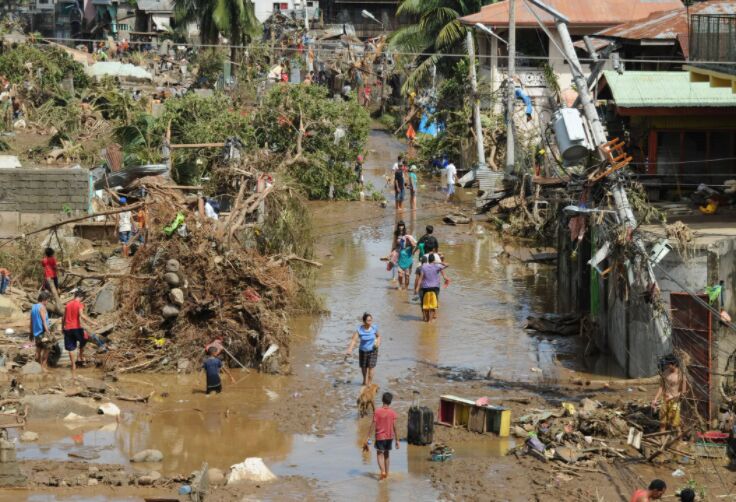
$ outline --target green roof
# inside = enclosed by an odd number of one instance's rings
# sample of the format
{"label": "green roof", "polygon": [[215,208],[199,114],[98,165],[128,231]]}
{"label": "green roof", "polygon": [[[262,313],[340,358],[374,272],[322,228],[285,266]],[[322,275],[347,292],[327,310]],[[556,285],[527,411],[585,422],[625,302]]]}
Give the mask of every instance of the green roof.
{"label": "green roof", "polygon": [[680,107],[736,107],[736,94],[729,88],[722,87],[718,88],[710,87],[709,82],[690,82],[690,74],[684,71],[670,72],[640,71],[630,71],[619,74],[615,71],[604,71],[603,75],[617,106],[626,108],[665,107],[675,108]]}

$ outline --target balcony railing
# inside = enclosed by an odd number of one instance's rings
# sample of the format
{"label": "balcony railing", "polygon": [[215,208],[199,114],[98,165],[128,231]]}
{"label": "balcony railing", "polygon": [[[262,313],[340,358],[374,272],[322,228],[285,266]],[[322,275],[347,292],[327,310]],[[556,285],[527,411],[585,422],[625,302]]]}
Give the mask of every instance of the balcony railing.
{"label": "balcony railing", "polygon": [[691,15],[690,46],[690,59],[696,66],[730,74],[736,75],[736,23],[736,15]]}

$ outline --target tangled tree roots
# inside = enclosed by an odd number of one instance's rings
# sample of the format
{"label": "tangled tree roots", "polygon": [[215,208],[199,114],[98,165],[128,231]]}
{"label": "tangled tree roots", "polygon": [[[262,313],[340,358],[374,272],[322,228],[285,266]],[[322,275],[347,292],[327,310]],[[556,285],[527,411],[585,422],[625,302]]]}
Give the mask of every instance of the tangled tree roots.
{"label": "tangled tree roots", "polygon": [[297,281],[286,260],[261,255],[256,249],[234,242],[226,248],[212,220],[200,220],[195,213],[187,213],[185,237],[176,232],[169,238],[160,229],[171,223],[187,204],[181,194],[158,183],[144,181],[147,190],[148,242],[138,250],[132,261],[134,276],[121,282],[122,295],[119,343],[118,348],[106,361],[107,368],[120,371],[162,369],[174,369],[178,363],[190,367],[203,359],[205,345],[218,338],[222,339],[230,366],[239,366],[233,359],[246,366],[273,372],[288,372],[289,336],[286,313],[297,289]]}

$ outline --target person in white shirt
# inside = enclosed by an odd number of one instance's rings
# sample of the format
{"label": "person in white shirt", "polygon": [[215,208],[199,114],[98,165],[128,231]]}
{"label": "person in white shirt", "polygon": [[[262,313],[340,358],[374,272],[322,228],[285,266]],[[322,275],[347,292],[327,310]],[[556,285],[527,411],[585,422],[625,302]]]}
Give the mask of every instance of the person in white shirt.
{"label": "person in white shirt", "polygon": [[[118,214],[118,228],[119,240],[122,245],[122,253],[124,257],[129,257],[129,244],[132,227],[132,215],[130,211],[125,211]],[[120,197],[120,204],[123,205],[127,204],[127,199],[124,197]]]}
{"label": "person in white shirt", "polygon": [[445,168],[446,172],[447,188],[447,195],[446,202],[450,202],[449,201],[451,197],[455,192],[455,187],[457,171],[455,166],[451,161]]}

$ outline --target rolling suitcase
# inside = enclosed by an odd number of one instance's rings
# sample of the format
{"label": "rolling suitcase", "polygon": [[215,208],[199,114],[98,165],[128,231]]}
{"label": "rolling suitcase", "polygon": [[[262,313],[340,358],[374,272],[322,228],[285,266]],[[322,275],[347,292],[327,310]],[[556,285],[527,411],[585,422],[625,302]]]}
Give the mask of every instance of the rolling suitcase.
{"label": "rolling suitcase", "polygon": [[416,401],[416,393],[414,402],[409,409],[408,416],[408,427],[407,440],[409,444],[416,445],[427,445],[433,443],[433,438],[434,416],[432,411],[427,407],[417,406]]}

